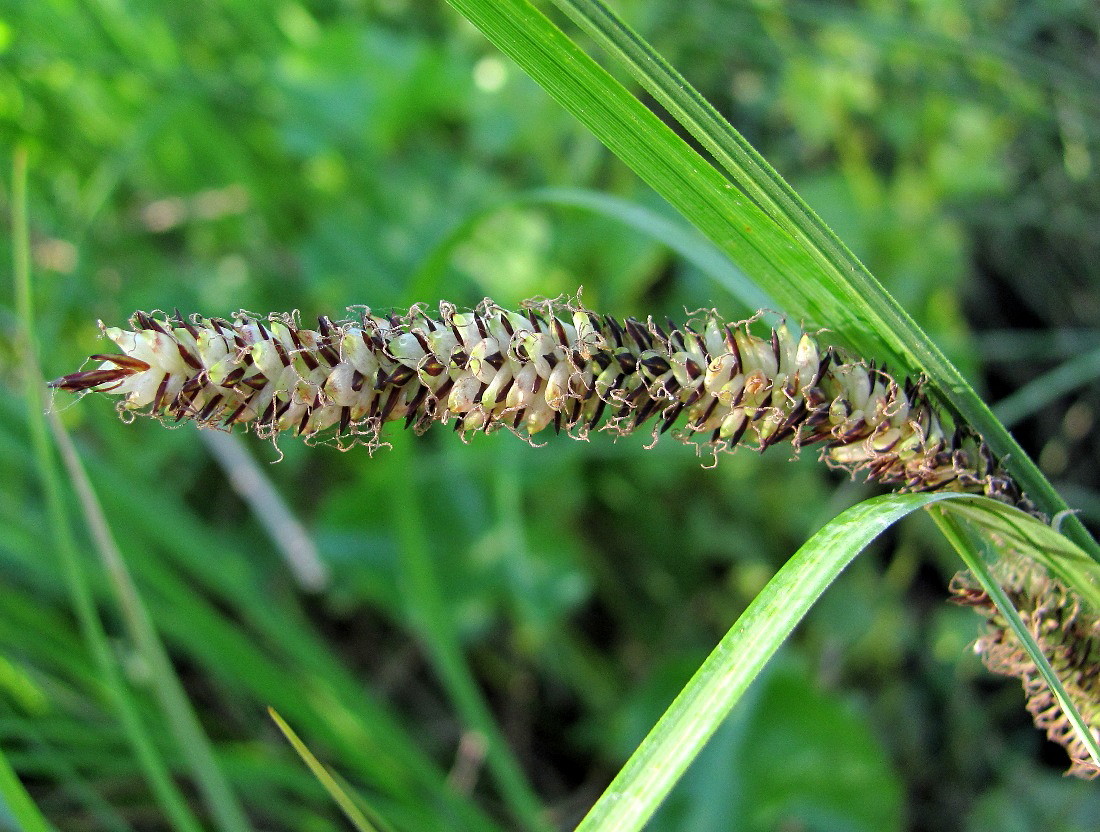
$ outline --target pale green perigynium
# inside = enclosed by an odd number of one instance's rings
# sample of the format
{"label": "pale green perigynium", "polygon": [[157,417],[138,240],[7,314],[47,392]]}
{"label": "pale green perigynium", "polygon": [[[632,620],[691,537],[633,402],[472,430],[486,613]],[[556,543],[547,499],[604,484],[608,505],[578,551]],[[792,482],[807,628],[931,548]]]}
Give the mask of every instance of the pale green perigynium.
{"label": "pale green perigynium", "polygon": [[67,391],[95,390],[121,396],[120,410],[225,428],[241,424],[265,437],[291,432],[310,437],[333,434],[340,443],[378,446],[383,424],[398,420],[419,431],[438,421],[464,433],[507,428],[528,438],[551,426],[582,438],[595,428],[623,436],[653,421],[653,437],[678,424],[675,435],[718,454],[750,439],[760,451],[787,438],[797,447],[823,441],[822,457],[831,464],[903,490],[939,489],[983,493],[1026,508],[1030,506],[976,435],[960,429],[949,431],[917,383],[896,381],[883,370],[819,346],[810,335],[794,336],[783,324],[762,338],[750,332],[751,320],[729,325],[711,310],[682,326],[599,316],[575,302],[536,300],[513,312],[486,300],[476,310],[461,312],[444,302],[432,316],[419,306],[402,315],[376,316],[364,310],[357,319],[334,323],[322,317],[317,330],[303,329],[292,315],[273,315],[265,322],[242,313],[233,320],[135,314],[129,330],[104,327],[104,333],[123,353],[91,356],[102,364],[50,383]]}

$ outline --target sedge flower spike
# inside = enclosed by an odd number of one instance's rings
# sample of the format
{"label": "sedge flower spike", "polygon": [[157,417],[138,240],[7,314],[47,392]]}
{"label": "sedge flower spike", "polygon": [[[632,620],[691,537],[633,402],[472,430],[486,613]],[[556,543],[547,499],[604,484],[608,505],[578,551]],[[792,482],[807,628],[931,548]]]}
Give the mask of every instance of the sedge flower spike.
{"label": "sedge flower spike", "polygon": [[781,325],[762,338],[749,331],[752,320],[729,324],[711,310],[682,326],[597,315],[577,303],[536,299],[511,312],[487,300],[469,312],[441,302],[434,316],[418,305],[402,315],[374,316],[365,308],[356,319],[337,322],[322,317],[316,330],[301,327],[294,315],[272,315],[265,321],[241,312],[233,320],[135,313],[129,330],[100,326],[122,353],[90,356],[99,366],[52,381],[50,386],[71,392],[98,391],[121,396],[120,411],[226,429],[240,424],[267,438],[290,432],[310,438],[333,436],[342,447],[358,444],[378,447],[383,424],[399,420],[419,432],[437,421],[464,434],[506,428],[528,439],[549,427],[582,439],[595,428],[620,436],[652,424],[653,438],[678,425],[673,434],[717,454],[751,441],[760,451],[786,439],[796,447],[824,442],[823,457],[828,463],[902,490],[949,490],[982,493],[1025,508],[1031,506],[978,437],[965,429],[948,430],[917,382],[898,382],[882,368],[851,359]]}
{"label": "sedge flower spike", "polygon": [[[1100,615],[1038,565],[1017,554],[1000,558],[996,565],[998,581],[1059,679],[1068,698],[1074,705],[1094,737],[1100,739]],[[1047,685],[1033,661],[988,594],[969,572],[961,572],[952,580],[951,589],[955,602],[973,608],[987,620],[985,631],[975,644],[975,650],[990,671],[1020,679],[1027,699],[1027,708],[1038,728],[1045,730],[1048,738],[1064,747],[1072,762],[1067,774],[1089,779],[1100,777],[1100,768],[1075,730],[1058,699]]]}

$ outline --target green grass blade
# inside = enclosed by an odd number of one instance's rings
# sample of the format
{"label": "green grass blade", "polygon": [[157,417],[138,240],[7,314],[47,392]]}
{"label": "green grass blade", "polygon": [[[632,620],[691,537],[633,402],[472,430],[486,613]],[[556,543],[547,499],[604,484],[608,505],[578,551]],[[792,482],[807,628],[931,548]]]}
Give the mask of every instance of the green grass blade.
{"label": "green grass blade", "polygon": [[1038,644],[992,573],[983,550],[995,556],[996,551],[985,533],[978,534],[958,515],[944,510],[931,512],[938,526],[952,544],[963,561],[992,599],[1011,630],[1021,644],[1058,701],[1061,709],[1073,726],[1074,730],[1089,752],[1094,762],[1100,767],[1100,745],[1068,695]]}
{"label": "green grass blade", "polygon": [[840,514],[811,537],[761,591],[692,678],[578,827],[578,832],[620,832],[642,828],[670,790],[778,648],[828,586],[869,543],[893,523],[912,512],[937,501],[971,495],[941,494],[884,495],[861,503]]}
{"label": "green grass blade", "polygon": [[266,533],[273,546],[282,556],[288,568],[304,591],[312,593],[320,592],[328,585],[330,578],[328,567],[321,559],[313,540],[239,437],[231,433],[218,431],[199,431],[199,437],[224,472],[227,479],[241,498],[248,504],[253,516]]}
{"label": "green grass blade", "polygon": [[[870,277],[853,253],[816,216],[812,210],[752,146],[698,91],[649,44],[600,0],[553,0],[557,5],[603,48],[611,58],[626,68],[671,115],[701,142],[746,194],[818,259],[824,272],[831,272],[836,263],[849,262]],[[873,341],[856,346],[866,352],[878,352],[885,346],[879,332],[869,330],[864,334]]]}
{"label": "green grass blade", "polygon": [[997,541],[1001,550],[1012,550],[1041,564],[1056,578],[1096,611],[1100,613],[1100,565],[1067,538],[1050,526],[1021,511],[993,500],[984,498],[979,500],[951,503],[942,510],[980,529],[987,539]]}
{"label": "green grass blade", "polygon": [[107,694],[119,717],[123,730],[154,793],[169,822],[180,832],[200,832],[201,826],[176,786],[160,753],[142,723],[136,706],[122,679],[110,645],[97,612],[89,578],[75,544],[43,414],[46,409],[45,384],[38,362],[34,331],[34,313],[30,268],[28,219],[26,211],[27,193],[27,152],[20,147],[14,157],[12,207],[13,250],[16,304],[22,330],[21,349],[29,428],[38,469],[46,499],[48,515],[61,563],[61,569],[82,634],[94,659]]}
{"label": "green grass blade", "polygon": [[76,449],[56,413],[51,411],[49,415],[54,438],[84,513],[86,522],[107,574],[126,627],[137,649],[151,669],[151,683],[170,729],[189,764],[197,786],[219,828],[227,832],[247,832],[251,827],[246,816],[216,760],[212,749],[157,633],[127,567]]}
{"label": "green grass blade", "polygon": [[348,792],[336,779],[326,766],[321,763],[294,731],[273,708],[269,708],[268,713],[281,732],[320,783],[337,804],[354,827],[361,832],[377,832],[377,827],[371,823]]}
{"label": "green grass blade", "polygon": [[[640,176],[696,226],[789,312],[831,329],[842,343],[915,374],[924,373],[940,396],[986,439],[990,446],[1041,509],[1052,516],[1066,510],[1067,505],[954,366],[857,259],[727,122],[664,61],[654,50],[600,4],[586,0],[559,0],[561,5],[623,65],[726,166],[737,187],[682,140],[526,0],[448,0]],[[1065,521],[1066,533],[1099,561],[1100,547],[1075,516]]]}
{"label": "green grass blade", "polygon": [[51,828],[18,778],[3,753],[0,751],[0,801],[8,810],[22,832],[51,832]]}

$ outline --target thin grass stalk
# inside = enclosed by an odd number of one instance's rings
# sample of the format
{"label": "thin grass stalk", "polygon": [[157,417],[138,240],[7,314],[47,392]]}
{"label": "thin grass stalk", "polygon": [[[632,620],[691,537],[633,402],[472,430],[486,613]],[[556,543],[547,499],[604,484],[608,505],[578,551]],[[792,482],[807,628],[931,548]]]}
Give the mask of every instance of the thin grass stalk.
{"label": "thin grass stalk", "polygon": [[26,209],[28,164],[26,148],[18,148],[14,156],[12,200],[13,266],[17,310],[22,329],[21,350],[29,429],[63,576],[82,635],[92,655],[108,697],[120,720],[125,737],[133,749],[140,767],[168,821],[177,832],[201,832],[202,827],[173,781],[159,750],[148,734],[122,678],[98,614],[88,575],[76,547],[43,415],[47,407],[42,392],[43,379],[37,356],[30,263],[28,222]]}
{"label": "thin grass stalk", "polygon": [[201,437],[208,450],[218,463],[235,491],[248,506],[253,516],[266,533],[274,548],[281,554],[288,569],[301,589],[308,593],[319,593],[328,587],[331,576],[328,566],[321,558],[316,545],[301,522],[293,513],[282,496],[239,438],[226,433],[216,432],[202,432]]}
{"label": "thin grass stalk", "polygon": [[[378,828],[369,820],[346,789],[338,782],[332,772],[323,764],[316,757],[297,734],[275,710],[269,707],[267,713],[304,763],[358,832],[379,832]],[[389,827],[384,827],[383,832],[393,832]]]}

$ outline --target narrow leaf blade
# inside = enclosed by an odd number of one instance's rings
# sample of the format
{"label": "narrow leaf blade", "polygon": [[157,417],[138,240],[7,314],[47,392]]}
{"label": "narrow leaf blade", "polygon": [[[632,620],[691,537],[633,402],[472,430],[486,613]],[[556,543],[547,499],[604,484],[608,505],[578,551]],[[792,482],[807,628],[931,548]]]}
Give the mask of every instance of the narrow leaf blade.
{"label": "narrow leaf blade", "polygon": [[828,586],[867,545],[893,523],[919,508],[947,499],[970,499],[971,495],[938,493],[930,494],[885,495],[861,503],[840,514],[806,542],[753,601],[692,678],[578,827],[578,832],[618,832],[642,828],[689,765],[778,648]]}

